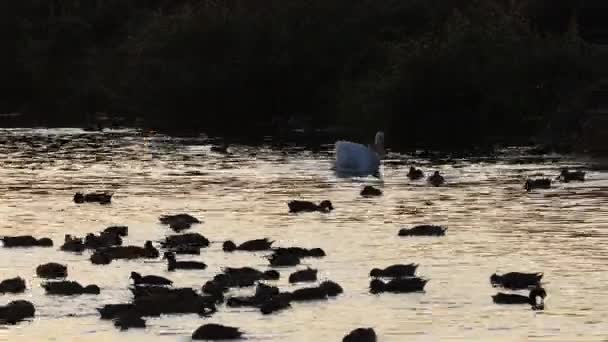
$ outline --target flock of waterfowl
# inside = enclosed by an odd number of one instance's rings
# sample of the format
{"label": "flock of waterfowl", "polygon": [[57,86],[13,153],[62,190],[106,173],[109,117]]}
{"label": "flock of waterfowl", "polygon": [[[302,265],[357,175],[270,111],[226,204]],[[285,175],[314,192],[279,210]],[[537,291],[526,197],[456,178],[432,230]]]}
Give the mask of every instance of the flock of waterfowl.
{"label": "flock of waterfowl", "polygon": [[[286,292],[265,282],[281,278],[280,268],[299,265],[304,258],[322,258],[327,254],[321,248],[277,247],[267,237],[243,242],[225,241],[222,245],[223,252],[263,252],[270,269],[260,270],[249,267],[233,268],[227,267],[202,285],[200,289],[173,287],[172,280],[156,275],[142,275],[134,271],[130,277],[133,297],[130,302],[110,304],[97,308],[102,320],[113,320],[115,326],[121,329],[142,328],[146,326],[145,317],[191,313],[206,317],[214,314],[220,305],[231,307],[254,307],[265,315],[288,309],[294,302],[323,300],[340,295],[344,291],[340,285],[330,280],[324,280],[317,285]],[[143,246],[125,245],[124,241],[128,236],[128,228],[124,226],[111,226],[96,234],[90,233],[83,237],[67,235],[59,250],[73,254],[91,250],[90,263],[97,265],[107,265],[119,259],[165,259],[167,271],[204,270],[208,266],[203,262],[183,260],[186,255],[200,255],[201,249],[210,246],[210,240],[198,233],[181,233],[202,221],[188,214],[162,215],[158,220],[175,232],[158,242],[146,241]],[[500,292],[492,297],[495,304],[526,304],[537,310],[543,310],[546,292],[541,286],[542,273],[509,272],[501,275],[490,275],[490,284],[512,290],[529,290],[528,296]],[[421,292],[429,280],[415,275],[419,265],[411,263],[371,269],[369,289],[371,294]],[[69,273],[66,265],[50,262],[36,267],[37,276],[47,280],[40,285],[48,295],[95,295],[104,290],[93,284],[83,285],[67,278]],[[246,334],[235,327],[206,323],[191,333],[194,340],[241,339]],[[0,307],[0,322],[13,324],[35,316],[35,306],[30,301],[17,300]],[[30,247],[52,247],[52,239],[27,236],[3,236],[1,240],[5,248]],[[315,212],[327,213],[335,209],[329,199],[318,203],[295,200],[288,203],[290,213]],[[444,236],[448,228],[435,225],[420,225],[401,229],[397,235],[402,237],[429,236]],[[77,193],[72,200],[77,204],[88,203],[110,204],[112,193]],[[318,281],[317,270],[309,267],[288,274],[289,283],[313,283]],[[372,328],[358,328],[347,334],[342,340],[349,342],[376,341],[376,334]],[[24,292],[28,286],[22,277],[0,281],[0,294]],[[551,179],[528,179],[523,187],[528,191],[551,187]],[[584,172],[563,170],[558,178],[565,182],[584,180]],[[253,296],[228,296],[229,289],[256,286]],[[382,196],[382,190],[366,185],[361,192],[362,197]],[[432,186],[442,186],[446,181],[438,171],[426,179]],[[425,177],[423,170],[411,167],[407,176],[414,181]]]}

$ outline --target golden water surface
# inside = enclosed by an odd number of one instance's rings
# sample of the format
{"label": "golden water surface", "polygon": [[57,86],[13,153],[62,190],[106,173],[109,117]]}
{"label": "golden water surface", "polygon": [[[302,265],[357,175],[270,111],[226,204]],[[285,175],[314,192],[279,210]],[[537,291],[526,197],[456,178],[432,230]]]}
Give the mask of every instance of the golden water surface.
{"label": "golden water surface", "polygon": [[[518,150],[506,150],[496,158],[456,158],[432,159],[392,153],[383,164],[382,179],[338,179],[331,170],[332,145],[317,153],[294,147],[231,146],[229,155],[214,154],[205,138],[176,139],[160,135],[144,135],[134,130],[86,133],[78,129],[0,129],[0,235],[30,235],[53,238],[54,248],[0,249],[0,278],[25,277],[29,289],[22,295],[0,295],[0,305],[16,299],[26,299],[36,304],[36,319],[13,326],[0,326],[0,341],[188,341],[192,332],[203,323],[218,323],[240,327],[250,341],[339,341],[349,331],[358,327],[374,327],[381,341],[606,341],[608,337],[608,175],[589,161],[565,156],[549,156],[542,159],[522,157]],[[266,317],[256,309],[219,307],[218,313],[206,319],[193,314],[147,318],[148,329],[121,332],[108,321],[100,321],[96,308],[104,304],[130,301],[129,272],[167,276],[178,286],[199,287],[225,266],[268,268],[264,253],[223,253],[220,242],[230,238],[237,242],[264,237],[274,239],[277,246],[323,247],[328,257],[304,260],[304,266],[318,267],[320,278],[337,281],[346,293],[328,301],[294,304],[292,308]],[[158,241],[172,232],[157,221],[161,214],[188,212],[205,222],[190,229],[208,237],[213,243],[198,256],[182,256],[178,259],[202,260],[209,265],[207,270],[167,272],[163,260],[116,261],[104,267],[90,264],[88,251],[81,255],[59,251],[65,233],[81,236],[117,224],[130,226],[125,244],[142,245],[145,240]],[[489,284],[489,276],[495,272],[521,271],[542,272],[548,295],[545,311],[533,311],[527,306],[498,306],[490,298],[497,290]],[[368,290],[370,268],[410,262],[419,263],[418,274],[429,279],[425,293],[369,295]],[[55,297],[45,295],[34,267],[52,261],[68,264],[69,279],[102,287],[100,296]],[[521,189],[526,176],[556,176],[562,166],[587,168],[586,183],[556,183],[552,189],[527,193]],[[286,202],[291,199],[331,200],[336,208],[332,213],[288,214]],[[439,224],[449,227],[446,237],[399,238],[398,229],[422,223]],[[437,169],[446,175],[447,186],[436,188],[406,178],[407,169],[414,161],[428,173]],[[75,191],[109,190],[115,192],[111,206],[77,205],[71,201]],[[372,184],[385,191],[383,197],[366,199],[358,195],[364,184]],[[297,268],[285,268],[276,284],[285,291],[296,287],[287,283],[288,274]],[[252,288],[233,293],[250,294]]]}

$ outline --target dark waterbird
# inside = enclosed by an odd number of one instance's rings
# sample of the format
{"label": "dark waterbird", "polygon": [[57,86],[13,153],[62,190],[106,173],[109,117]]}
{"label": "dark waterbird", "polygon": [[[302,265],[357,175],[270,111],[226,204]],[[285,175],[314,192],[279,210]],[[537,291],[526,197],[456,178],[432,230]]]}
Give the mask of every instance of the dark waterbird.
{"label": "dark waterbird", "polygon": [[177,255],[186,255],[184,254],[191,255],[200,255],[200,251],[201,247],[195,246],[189,246],[185,245],[187,246],[182,246],[171,248],[170,247],[169,251],[174,253]]}
{"label": "dark waterbird", "polygon": [[243,333],[239,329],[235,327],[225,326],[217,324],[206,324],[201,326],[193,332],[192,337],[193,340],[230,340],[241,339]]}
{"label": "dark waterbird", "polygon": [[67,266],[61,264],[50,262],[52,263],[48,263],[39,265],[36,269],[36,273],[39,277],[44,278],[63,278],[67,277],[68,272],[67,271]]}
{"label": "dark waterbird", "polygon": [[31,302],[23,300],[16,300],[18,301],[13,301],[4,306],[0,306],[0,323],[16,324],[18,322],[28,318],[34,317],[35,313],[35,307]]}
{"label": "dark waterbird", "polygon": [[409,229],[405,228],[401,229],[398,234],[400,236],[443,236],[448,229],[441,226],[433,225],[419,225]]}
{"label": "dark waterbird", "polygon": [[300,257],[294,254],[275,254],[277,253],[273,254],[268,257],[269,263],[271,266],[278,267],[284,267],[295,266],[300,264]]}
{"label": "dark waterbird", "polygon": [[26,288],[26,284],[24,279],[20,277],[16,277],[14,278],[6,279],[1,282],[0,283],[0,294],[9,293],[20,293],[24,292]]}
{"label": "dark waterbird", "polygon": [[91,261],[95,264],[104,264],[105,260],[108,263],[115,259],[119,259],[158,258],[159,256],[159,251],[153,245],[151,241],[145,241],[144,247],[136,246],[115,246],[106,248],[102,248],[96,251],[91,257]]}
{"label": "dark waterbird", "polygon": [[379,277],[390,278],[413,277],[419,264],[415,264],[398,264],[389,266],[383,269],[377,268],[372,269],[369,276],[378,278]]}
{"label": "dark waterbird", "polygon": [[417,169],[413,166],[411,166],[407,175],[408,178],[412,180],[418,180],[423,178],[424,176],[423,170]]}
{"label": "dark waterbird", "polygon": [[382,191],[372,186],[365,186],[360,193],[361,196],[366,197],[382,196]]}
{"label": "dark waterbird", "polygon": [[111,232],[103,232],[98,235],[91,233],[87,234],[84,240],[84,244],[85,248],[90,249],[98,249],[105,248],[122,245],[122,240],[121,236]]}
{"label": "dark waterbird", "polygon": [[327,213],[334,209],[332,203],[328,200],[321,201],[319,205],[312,202],[306,201],[294,200],[289,202],[288,203],[289,210],[291,213],[308,212],[315,212],[315,211]]}
{"label": "dark waterbird", "polygon": [[289,276],[289,283],[308,282],[313,282],[317,280],[317,275],[318,271],[315,269],[308,268],[304,270],[300,270],[293,273]]}
{"label": "dark waterbird", "polygon": [[532,273],[514,272],[510,272],[502,275],[492,274],[490,278],[490,281],[493,286],[500,286],[505,288],[517,290],[518,289],[526,289],[531,287],[538,286],[544,274],[539,272]]}
{"label": "dark waterbird", "polygon": [[203,292],[208,293],[215,294],[219,292],[225,292],[227,289],[237,287],[246,287],[255,285],[255,283],[261,280],[279,280],[280,274],[274,270],[268,270],[263,272],[250,267],[234,268],[228,267],[223,269],[223,273],[216,274],[212,280],[207,282],[203,288]]}
{"label": "dark waterbird", "polygon": [[136,286],[129,289],[133,294],[134,298],[148,297],[155,296],[172,296],[180,298],[188,298],[186,297],[194,298],[198,296],[198,295],[193,289],[188,287],[182,288],[174,288],[158,286]]}
{"label": "dark waterbird", "polygon": [[334,297],[344,292],[343,291],[342,287],[338,284],[332,281],[323,281],[320,285],[316,287],[312,287],[297,289],[291,292],[291,301],[302,301],[321,300],[326,299],[329,297]]}
{"label": "dark waterbird", "polygon": [[244,242],[237,246],[233,241],[229,240],[223,243],[223,251],[230,252],[238,250],[241,251],[264,251],[272,249],[272,244],[275,242],[265,238],[261,239],[257,239],[251,240]]}
{"label": "dark waterbird", "polygon": [[[544,309],[544,299],[547,295],[545,290],[541,287],[537,286],[530,291],[529,296],[525,296],[516,294],[512,294],[498,293],[492,296],[494,303],[499,304],[527,304],[531,305],[533,309],[538,310]],[[540,298],[540,303],[537,302],[537,298]]]}
{"label": "dark waterbird", "polygon": [[149,275],[143,276],[137,272],[131,272],[130,278],[131,278],[136,286],[142,285],[163,286],[168,285],[172,285],[173,283],[172,281],[166,278],[159,276],[153,275]]}
{"label": "dark waterbird", "polygon": [[77,252],[79,253],[85,250],[86,246],[85,248],[84,242],[82,238],[74,237],[70,234],[66,234],[64,238],[64,243],[60,248],[60,250],[64,251],[73,252]]}
{"label": "dark waterbird", "polygon": [[226,301],[226,305],[230,307],[259,307],[264,304],[268,301],[273,297],[279,294],[279,290],[277,287],[264,284],[258,284],[256,288],[255,294],[253,296],[237,297],[231,297]]}
{"label": "dark waterbird", "polygon": [[53,243],[51,239],[47,238],[42,238],[38,239],[28,235],[26,236],[5,236],[1,238],[4,247],[8,248],[15,247],[52,247]]}
{"label": "dark waterbird", "polygon": [[550,189],[551,187],[551,180],[549,179],[527,179],[524,185],[524,189],[529,192],[535,189]]}
{"label": "dark waterbird", "polygon": [[300,258],[315,257],[317,258],[327,256],[324,250],[320,248],[314,248],[310,249],[299,247],[278,247],[273,250],[275,255],[292,255],[296,256]]}
{"label": "dark waterbird", "polygon": [[443,185],[445,182],[445,181],[444,177],[440,175],[439,171],[435,171],[432,176],[428,177],[427,181],[432,185],[436,187]]}
{"label": "dark waterbird", "polygon": [[177,261],[174,253],[170,252],[165,252],[163,258],[167,259],[168,265],[168,270],[173,271],[177,269],[188,270],[203,270],[207,268],[206,264],[202,262],[190,261]]}
{"label": "dark waterbird", "polygon": [[562,169],[559,177],[558,177],[562,182],[579,181],[584,181],[586,173],[582,171],[570,171],[566,168],[565,168],[563,169]]}
{"label": "dark waterbird", "polygon": [[111,226],[104,229],[103,233],[112,234],[122,237],[126,237],[128,234],[128,227],[126,226]]}
{"label": "dark waterbird", "polygon": [[416,277],[411,277],[409,278],[399,278],[393,279],[386,283],[381,280],[377,279],[373,279],[370,283],[370,293],[376,294],[385,292],[396,293],[401,293],[418,292],[423,291],[426,284],[429,281],[427,280]]}
{"label": "dark waterbird", "polygon": [[175,215],[164,215],[159,218],[161,224],[168,225],[170,226],[170,228],[177,232],[190,228],[192,224],[197,224],[202,222],[200,220],[188,214],[179,214]]}
{"label": "dark waterbird", "polygon": [[210,243],[209,240],[202,235],[197,233],[185,233],[187,234],[173,235],[167,236],[164,241],[160,243],[163,248],[169,248],[198,247],[202,247],[200,248],[208,247]]}
{"label": "dark waterbird", "polygon": [[265,315],[271,314],[275,312],[283,310],[291,307],[291,293],[280,293],[273,296],[260,305],[260,312]]}
{"label": "dark waterbird", "polygon": [[78,192],[73,196],[73,201],[78,204],[89,203],[110,204],[112,199],[113,193],[104,192],[86,193],[87,194]]}
{"label": "dark waterbird", "polygon": [[375,331],[371,328],[357,328],[351,332],[342,339],[342,342],[377,342],[377,337]]}
{"label": "dark waterbird", "polygon": [[133,312],[135,308],[135,305],[131,303],[124,304],[107,304],[102,307],[97,309],[100,314],[101,319],[113,319],[130,312]]}
{"label": "dark waterbird", "polygon": [[77,282],[73,281],[56,281],[54,282],[47,282],[41,285],[45,290],[47,294],[52,295],[68,295],[95,294],[100,294],[100,288],[96,285],[89,285],[84,287]]}
{"label": "dark waterbird", "polygon": [[133,302],[134,306],[134,312],[142,316],[159,316],[163,314],[197,314],[200,316],[209,316],[217,311],[215,304],[215,297],[198,295],[194,296],[187,294],[173,294],[162,295],[142,296],[135,298]]}

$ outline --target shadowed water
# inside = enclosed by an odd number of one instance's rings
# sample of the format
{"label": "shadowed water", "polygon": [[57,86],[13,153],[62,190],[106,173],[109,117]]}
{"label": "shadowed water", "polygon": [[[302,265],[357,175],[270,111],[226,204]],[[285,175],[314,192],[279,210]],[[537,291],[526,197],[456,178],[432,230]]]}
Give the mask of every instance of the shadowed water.
{"label": "shadowed water", "polygon": [[[0,326],[0,341],[187,341],[199,324],[218,323],[240,327],[251,341],[338,341],[352,328],[374,326],[380,341],[523,341],[602,341],[608,336],[608,173],[591,169],[588,161],[556,156],[542,160],[521,156],[518,151],[505,150],[499,157],[426,159],[408,155],[390,154],[382,169],[383,179],[339,179],[331,171],[331,145],[316,153],[293,147],[282,148],[231,146],[229,156],[210,152],[209,142],[202,138],[177,139],[159,135],[147,136],[133,130],[87,133],[77,129],[0,130],[0,235],[49,236],[56,242],[54,248],[0,249],[0,278],[24,276],[29,289],[22,295],[0,295],[0,305],[16,299],[30,299],[37,308],[35,320],[14,326]],[[322,259],[304,259],[303,266],[281,269],[281,280],[275,282],[281,289],[293,289],[286,281],[290,272],[308,265],[319,269],[319,278],[333,280],[344,286],[345,294],[325,302],[295,303],[291,309],[266,317],[254,309],[219,307],[219,312],[207,319],[192,315],[165,316],[147,319],[148,329],[119,332],[110,321],[101,321],[95,309],[104,304],[130,301],[129,272],[167,276],[178,286],[190,286],[198,289],[224,266],[267,268],[265,253],[223,253],[220,242],[230,238],[238,242],[263,237],[273,238],[278,246],[322,247],[329,255]],[[198,256],[182,256],[177,259],[202,260],[210,266],[206,270],[167,272],[163,260],[115,261],[107,266],[91,265],[88,251],[80,255],[59,251],[65,233],[81,236],[117,224],[130,226],[125,244],[142,245],[145,240],[159,240],[172,231],[158,223],[160,214],[188,212],[205,222],[192,228],[214,242]],[[542,271],[548,294],[545,311],[533,311],[527,306],[499,306],[492,303],[491,295],[498,291],[489,285],[489,276],[496,271]],[[419,263],[418,275],[430,279],[425,293],[370,295],[368,291],[370,268],[410,262]],[[100,296],[57,297],[45,296],[34,267],[49,260],[68,264],[69,278],[85,284],[96,283],[102,288]],[[562,166],[589,168],[586,183],[558,183],[550,190],[527,193],[522,189],[525,178],[532,175],[556,176]],[[291,199],[331,200],[336,209],[331,213],[288,214],[286,202]],[[449,227],[446,237],[399,238],[399,228],[424,223],[440,224]],[[446,175],[446,187],[428,187],[424,181],[409,181],[406,175],[411,162],[416,162],[428,173],[437,169]],[[111,206],[73,204],[72,198],[76,191],[108,190],[115,192]],[[372,184],[384,190],[383,197],[367,199],[358,196],[363,184]]]}

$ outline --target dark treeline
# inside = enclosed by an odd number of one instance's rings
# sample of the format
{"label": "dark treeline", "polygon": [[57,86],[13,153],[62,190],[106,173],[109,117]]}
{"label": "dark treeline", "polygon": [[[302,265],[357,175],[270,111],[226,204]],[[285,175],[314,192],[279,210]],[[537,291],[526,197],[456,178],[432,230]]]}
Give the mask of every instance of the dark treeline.
{"label": "dark treeline", "polygon": [[52,125],[82,123],[94,112],[116,113],[129,118],[140,117],[152,125],[236,134],[255,133],[290,124],[301,126],[322,127],[345,127],[370,138],[375,130],[384,129],[390,142],[404,144],[480,144],[529,137],[540,130],[565,97],[599,76],[592,48],[579,38],[571,15],[580,1],[570,0],[214,0],[6,0],[0,6],[0,35],[3,47],[0,62],[3,89],[0,95],[0,112],[21,112],[41,123]]}

